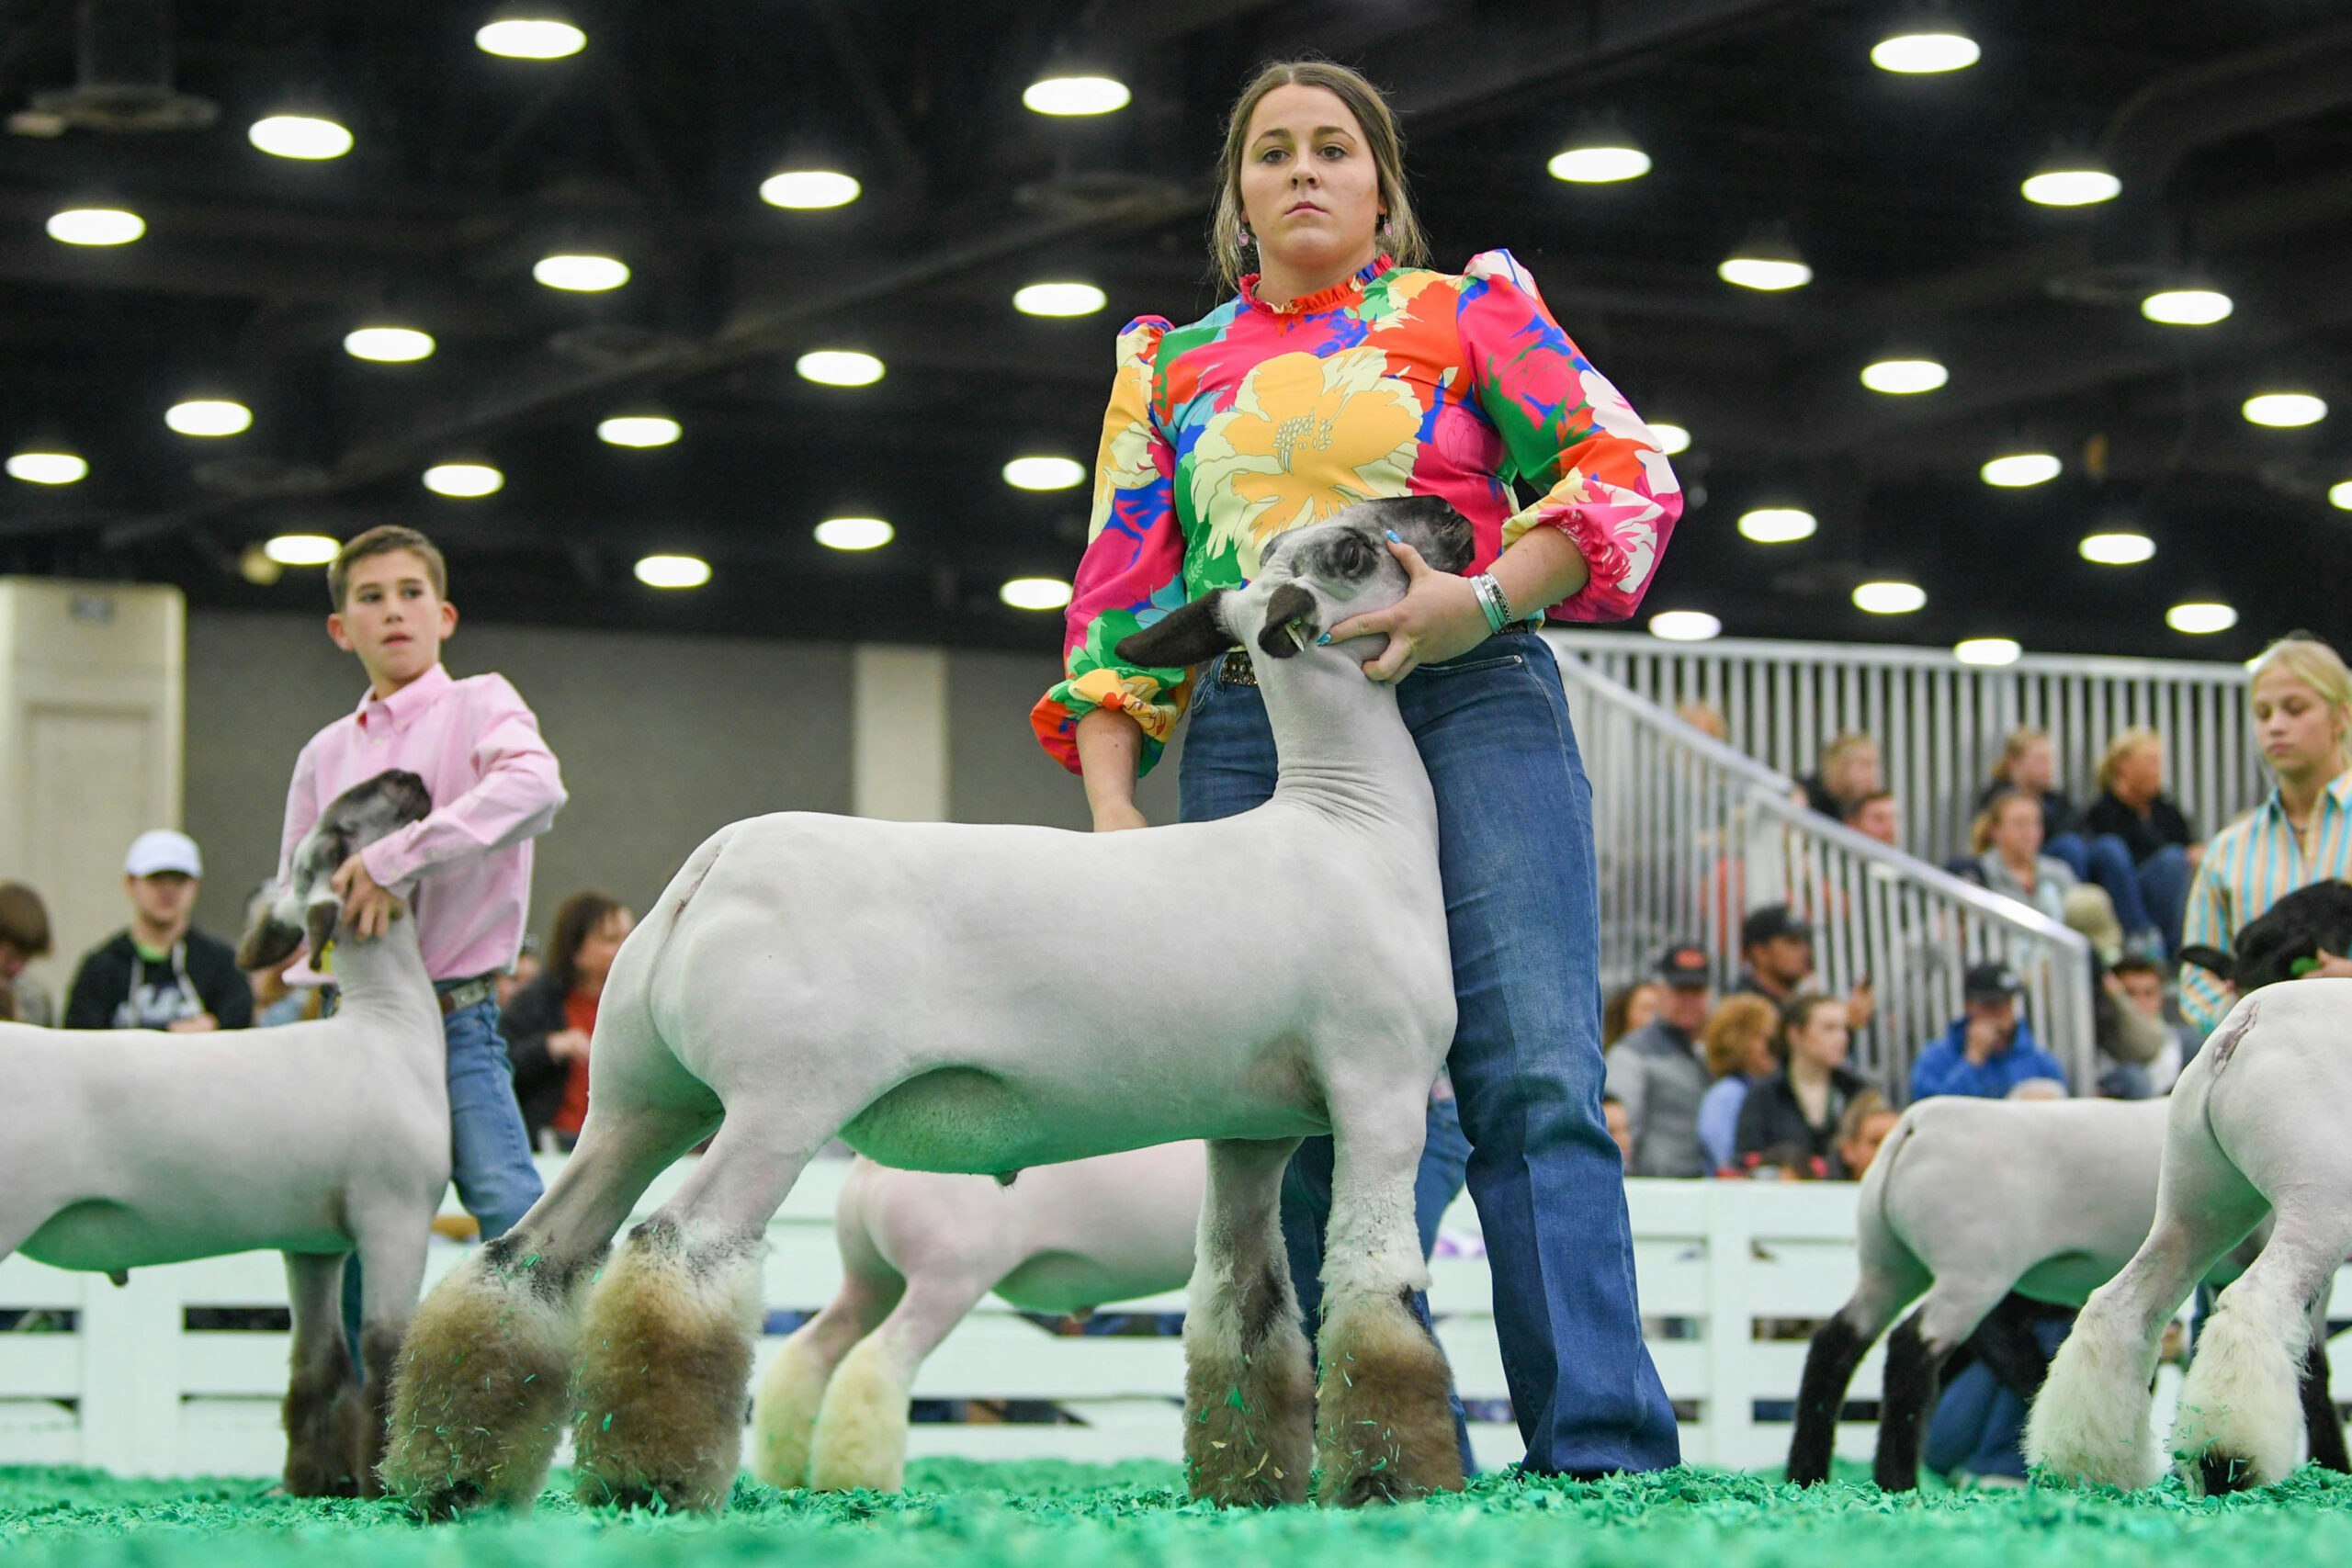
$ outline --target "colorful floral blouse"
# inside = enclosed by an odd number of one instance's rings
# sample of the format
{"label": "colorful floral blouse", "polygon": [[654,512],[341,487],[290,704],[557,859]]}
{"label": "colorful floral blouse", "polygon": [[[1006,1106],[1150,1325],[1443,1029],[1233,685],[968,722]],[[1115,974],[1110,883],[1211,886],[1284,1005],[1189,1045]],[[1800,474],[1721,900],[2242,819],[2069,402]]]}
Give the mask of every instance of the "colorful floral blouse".
{"label": "colorful floral blouse", "polygon": [[[1148,769],[1181,716],[1189,671],[1127,665],[1112,651],[1122,638],[1204,592],[1250,580],[1270,538],[1371,497],[1441,495],[1472,522],[1478,571],[1531,526],[1557,526],[1575,539],[1589,568],[1589,582],[1552,615],[1584,621],[1625,619],[1637,609],[1682,505],[1679,484],[1655,436],[1555,323],[1523,268],[1499,249],[1475,256],[1463,276],[1395,267],[1384,258],[1341,284],[1276,309],[1256,299],[1252,276],[1238,297],[1187,328],[1150,316],[1133,321],[1119,337],[1117,373],[1098,455],[1090,534],[1067,615],[1065,678],[1035,706],[1032,724],[1046,749],[1076,772],[1076,723],[1098,705],[1125,709],[1142,728]],[[1514,478],[1543,491],[1532,506],[1516,505]]]}

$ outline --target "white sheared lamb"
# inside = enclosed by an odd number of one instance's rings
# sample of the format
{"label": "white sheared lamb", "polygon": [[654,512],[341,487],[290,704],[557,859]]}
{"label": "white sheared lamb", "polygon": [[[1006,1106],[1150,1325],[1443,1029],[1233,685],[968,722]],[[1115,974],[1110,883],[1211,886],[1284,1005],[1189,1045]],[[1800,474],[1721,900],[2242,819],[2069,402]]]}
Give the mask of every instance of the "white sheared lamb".
{"label": "white sheared lamb", "polygon": [[[1923,1427],[1954,1355],[1981,1357],[1999,1379],[2030,1398],[2048,1367],[2011,1298],[2075,1307],[2123,1266],[2146,1233],[2155,1210],[2168,1102],[2079,1100],[2041,1104],[1942,1096],[1914,1104],[1891,1134],[1864,1180],[1858,1200],[1859,1285],[1846,1304],[1814,1336],[1801,1388],[1788,1467],[1789,1480],[1805,1485],[1827,1479],[1838,1413],[1858,1361],[1903,1309],[1924,1293],[1925,1301],[1889,1337],[1874,1479],[1887,1491],[1916,1486]],[[2324,1342],[2314,1341],[2302,1380],[2313,1455],[2339,1471],[2346,1468],[2343,1434],[2325,1395],[2328,1372]],[[2210,1265],[2204,1277],[2218,1285],[2237,1278],[2261,1248],[2260,1228]]]}
{"label": "white sheared lamb", "polygon": [[2149,1486],[2162,1474],[2163,1458],[2151,1427],[2149,1387],[2163,1327],[2213,1262],[2270,1214],[2272,1233],[2259,1258],[2222,1294],[2192,1357],[2172,1437],[2173,1459],[2192,1495],[2274,1483],[2292,1471],[2302,1413],[2296,1395],[2332,1278],[2352,1249],[2352,1147],[2340,1124],[2352,1098],[2352,980],[2326,978],[2268,986],[2242,998],[2183,1074],[2170,1099],[2155,1217],[2136,1254],[2115,1278],[2090,1296],[2029,1416],[2027,1458],[2050,1477],[2128,1487]]}
{"label": "white sheared lamb", "polygon": [[[289,1442],[284,1483],[294,1495],[376,1495],[390,1373],[422,1279],[431,1224],[450,1174],[449,1123],[442,1019],[410,919],[397,919],[382,939],[337,943],[333,964],[344,1001],[334,1018],[273,1028],[187,1035],[133,1030],[70,1032],[0,1024],[0,1257],[13,1250],[58,1268],[112,1273],[259,1248],[284,1252],[293,1315],[292,1373],[283,1413]],[[327,881],[349,853],[429,812],[430,801],[417,775],[391,771],[356,786],[330,804],[295,853],[289,886],[255,916],[239,959],[249,967],[287,961],[308,931],[317,953],[334,934],[340,903]],[[365,1264],[362,1347],[368,1380],[358,1385],[342,1325],[345,1256],[356,1249]]]}
{"label": "white sheared lamb", "polygon": [[[1280,758],[1279,787],[1266,806],[1226,819],[1114,834],[780,815],[727,827],[693,854],[615,961],[593,1042],[590,1118],[564,1173],[519,1225],[443,1281],[419,1310],[397,1377],[387,1483],[425,1516],[536,1499],[574,1389],[580,1493],[589,1500],[719,1507],[738,1467],[765,1225],[809,1158],[833,1135],[893,1167],[995,1175],[1192,1137],[1212,1145],[1187,1323],[1186,1451],[1194,1495],[1235,1504],[1299,1500],[1316,1466],[1325,1501],[1346,1503],[1461,1486],[1442,1353],[1408,1305],[1426,1281],[1412,1202],[1429,1089],[1449,1048],[1455,1015],[1431,787],[1390,687],[1363,674],[1373,644],[1316,646],[1317,630],[1401,598],[1406,582],[1382,536],[1393,528],[1442,570],[1468,562],[1467,523],[1439,501],[1366,502],[1271,543],[1252,585],[1204,596],[1121,642],[1121,656],[1145,666],[1195,665],[1237,642],[1252,649]],[[1337,1144],[1319,1391],[1314,1388],[1279,1232],[1279,1180],[1299,1137],[1329,1131]],[[1086,943],[1162,956],[1198,949],[1205,937],[1235,959],[1182,987],[1136,987],[1111,963],[1072,965]],[[653,1176],[718,1127],[693,1176],[597,1275],[608,1242]]]}
{"label": "white sheared lamb", "polygon": [[990,1291],[1020,1310],[1063,1314],[1180,1288],[1191,1276],[1207,1169],[1205,1146],[1194,1140],[1028,1169],[1010,1187],[988,1177],[893,1170],[861,1157],[852,1163],[835,1214],[844,1282],[832,1301],[781,1345],[760,1379],[753,1406],[751,1472],[763,1482],[784,1488],[899,1490],[903,1482],[911,1382],[922,1363]]}

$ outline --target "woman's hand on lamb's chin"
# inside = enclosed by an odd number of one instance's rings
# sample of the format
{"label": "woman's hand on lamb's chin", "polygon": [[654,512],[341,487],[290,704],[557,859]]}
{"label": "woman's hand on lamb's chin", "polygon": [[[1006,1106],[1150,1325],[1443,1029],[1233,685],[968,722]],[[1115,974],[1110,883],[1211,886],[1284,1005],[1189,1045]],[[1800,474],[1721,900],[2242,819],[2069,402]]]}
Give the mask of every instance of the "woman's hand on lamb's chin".
{"label": "woman's hand on lamb's chin", "polygon": [[1146,828],[1150,824],[1138,807],[1130,801],[1103,804],[1094,808],[1092,830],[1099,833]]}
{"label": "woman's hand on lamb's chin", "polygon": [[1409,583],[1405,596],[1384,609],[1348,618],[1331,628],[1323,640],[1329,644],[1386,632],[1389,640],[1384,652],[1363,665],[1369,679],[1394,683],[1421,664],[1454,658],[1479,646],[1491,633],[1476,592],[1465,578],[1433,570],[1411,545],[1391,538],[1389,551],[1405,569]]}

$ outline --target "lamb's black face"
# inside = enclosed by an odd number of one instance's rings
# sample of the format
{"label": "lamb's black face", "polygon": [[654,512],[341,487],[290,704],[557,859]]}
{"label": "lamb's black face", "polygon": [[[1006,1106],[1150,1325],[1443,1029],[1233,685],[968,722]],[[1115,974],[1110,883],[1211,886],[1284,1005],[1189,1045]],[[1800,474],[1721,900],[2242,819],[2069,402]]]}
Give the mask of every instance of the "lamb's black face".
{"label": "lamb's black face", "polygon": [[1387,548],[1389,533],[1413,547],[1434,570],[1458,574],[1473,557],[1469,524],[1451,505],[1434,497],[1403,497],[1362,502],[1324,523],[1285,533],[1270,545],[1261,558],[1261,581],[1278,584],[1268,603],[1266,624],[1258,639],[1260,649],[1274,657],[1286,657],[1341,619],[1385,607],[1403,596],[1409,581],[1405,568]]}
{"label": "lamb's black face", "polygon": [[309,934],[314,963],[333,932],[339,902],[328,884],[349,856],[407,825],[423,819],[432,809],[429,791],[420,776],[402,770],[389,770],[346,790],[322,811],[318,822],[297,847],[289,867],[289,886],[257,908],[241,945],[238,962],[244,968],[264,968],[283,963]]}

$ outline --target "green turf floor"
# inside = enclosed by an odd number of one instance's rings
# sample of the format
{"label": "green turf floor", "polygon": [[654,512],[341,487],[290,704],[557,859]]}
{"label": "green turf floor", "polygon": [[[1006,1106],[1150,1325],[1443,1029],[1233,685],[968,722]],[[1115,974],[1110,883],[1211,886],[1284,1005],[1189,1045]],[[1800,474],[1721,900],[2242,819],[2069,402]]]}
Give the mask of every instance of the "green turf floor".
{"label": "green turf floor", "polygon": [[1185,1503],[1172,1466],[934,1461],[915,1464],[901,1496],[783,1495],[741,1481],[723,1518],[665,1518],[583,1510],[553,1492],[533,1517],[419,1528],[390,1505],[303,1502],[271,1496],[263,1482],[131,1482],[71,1470],[0,1470],[0,1558],[11,1568],[231,1568],[357,1563],[362,1568],[625,1568],[759,1562],[892,1568],[1365,1568],[1374,1562],[1447,1568],[1577,1568],[1584,1563],[1686,1568],[1932,1568],[1949,1565],[2151,1568],[2286,1568],[2352,1562],[2352,1479],[2311,1472],[2263,1494],[2192,1504],[2175,1483],[2134,1496],[2014,1491],[1883,1495],[1863,1482],[1800,1492],[1757,1477],[1689,1471],[1584,1484],[1487,1477],[1464,1496],[1362,1513],[1221,1513]]}

